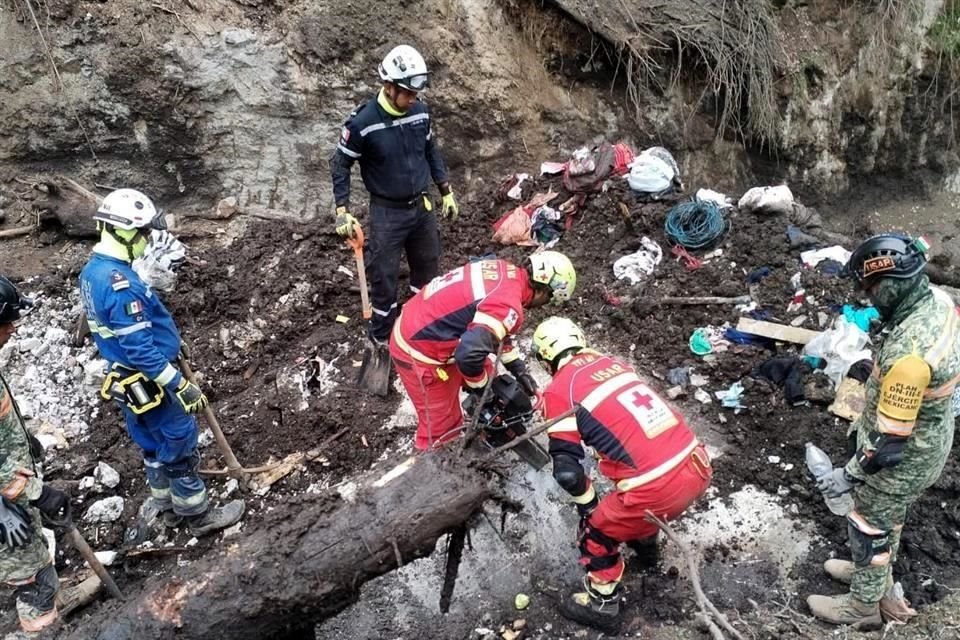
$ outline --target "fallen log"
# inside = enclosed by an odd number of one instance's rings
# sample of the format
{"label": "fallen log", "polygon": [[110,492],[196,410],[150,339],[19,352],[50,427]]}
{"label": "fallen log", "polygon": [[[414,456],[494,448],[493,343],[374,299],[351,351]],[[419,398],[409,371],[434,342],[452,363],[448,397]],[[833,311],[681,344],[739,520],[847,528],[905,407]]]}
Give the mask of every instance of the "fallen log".
{"label": "fallen log", "polygon": [[56,175],[37,183],[33,188],[42,194],[33,203],[33,209],[50,214],[56,217],[66,234],[72,237],[96,237],[98,234],[93,216],[102,199],[73,180],[64,176]]}
{"label": "fallen log", "polygon": [[280,505],[274,516],[236,543],[228,538],[224,549],[177,571],[176,575],[149,579],[141,592],[124,603],[105,603],[98,611],[60,637],[78,640],[168,639],[172,638],[249,640],[287,637],[340,612],[358,599],[360,585],[401,565],[431,553],[439,537],[466,522],[493,493],[486,476],[457,460],[456,450],[408,458],[385,474],[366,476],[352,501],[342,501],[334,495],[303,496],[297,504]]}

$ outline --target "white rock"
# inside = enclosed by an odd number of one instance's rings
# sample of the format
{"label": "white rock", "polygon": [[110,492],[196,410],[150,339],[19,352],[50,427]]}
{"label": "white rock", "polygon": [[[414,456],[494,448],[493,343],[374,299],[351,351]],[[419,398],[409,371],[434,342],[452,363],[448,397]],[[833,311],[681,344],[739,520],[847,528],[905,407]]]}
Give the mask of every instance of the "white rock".
{"label": "white rock", "polygon": [[87,491],[91,489],[95,486],[96,482],[95,478],[92,476],[85,476],[78,482],[78,491]]}
{"label": "white rock", "polygon": [[707,384],[708,380],[705,376],[695,373],[690,374],[690,385],[696,387],[701,387]]}
{"label": "white rock", "polygon": [[208,446],[213,443],[215,438],[211,429],[209,428],[204,428],[198,435],[198,447],[203,448]]}
{"label": "white rock", "polygon": [[45,330],[43,341],[49,344],[58,343],[65,343],[68,335],[66,331],[58,327],[50,327]]}
{"label": "white rock", "polygon": [[101,461],[98,464],[94,472],[94,477],[97,482],[108,488],[115,488],[120,482],[120,475],[115,469],[106,463]]}
{"label": "white rock", "polygon": [[701,388],[698,388],[694,394],[694,397],[703,404],[710,404],[712,401],[711,395]]}
{"label": "white rock", "polygon": [[190,547],[194,546],[199,543],[198,542],[198,538],[194,537],[193,537],[185,543],[185,547]]}
{"label": "white rock", "polygon": [[18,348],[21,353],[29,351],[33,351],[42,345],[42,341],[38,338],[26,338],[18,342]]}
{"label": "white rock", "polygon": [[111,566],[115,561],[118,554],[116,551],[98,551],[94,553],[94,554],[98,561],[105,566]]}
{"label": "white rock", "polygon": [[223,498],[227,498],[234,492],[239,488],[239,481],[235,478],[231,478],[226,482],[225,487],[221,495]]}
{"label": "white rock", "polygon": [[105,370],[107,366],[107,362],[102,359],[94,359],[87,362],[83,365],[83,379],[84,385],[98,387],[102,386],[105,376]]}
{"label": "white rock", "polygon": [[122,515],[124,504],[124,499],[118,495],[95,501],[89,508],[84,516],[84,521],[93,523],[106,522],[113,522],[119,519]]}
{"label": "white rock", "polygon": [[35,435],[38,441],[39,441],[45,450],[57,447],[59,440],[55,435],[48,433],[43,433]]}
{"label": "white rock", "polygon": [[240,534],[243,522],[241,521],[223,531],[223,537],[224,539],[232,537]]}
{"label": "white rock", "polygon": [[772,455],[767,458],[769,463],[772,464],[779,464],[781,460],[782,459],[778,456],[774,456]]}

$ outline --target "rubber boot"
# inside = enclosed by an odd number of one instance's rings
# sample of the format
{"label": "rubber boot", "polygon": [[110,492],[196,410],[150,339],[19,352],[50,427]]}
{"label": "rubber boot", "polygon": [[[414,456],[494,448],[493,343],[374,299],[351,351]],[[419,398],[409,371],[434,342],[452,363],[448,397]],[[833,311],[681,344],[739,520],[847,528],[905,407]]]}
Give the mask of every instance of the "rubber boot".
{"label": "rubber boot", "polygon": [[245,504],[243,500],[234,500],[220,507],[210,508],[201,515],[188,517],[186,519],[190,533],[196,537],[201,537],[231,526],[240,520],[245,510]]}
{"label": "rubber boot", "polygon": [[618,633],[621,625],[620,604],[622,590],[619,584],[610,595],[600,594],[593,588],[588,579],[585,579],[585,591],[576,592],[561,600],[559,604],[559,613],[565,618],[610,634]]}
{"label": "rubber boot", "polygon": [[648,571],[656,568],[660,560],[659,533],[647,539],[629,541],[625,544],[633,551],[635,555],[631,564],[635,568],[642,571]]}
{"label": "rubber boot", "polygon": [[102,586],[101,578],[94,574],[76,585],[59,590],[55,598],[57,608],[60,616],[65,617],[74,611],[91,603],[97,596]]}
{"label": "rubber boot", "polygon": [[858,600],[848,593],[840,596],[830,596],[812,595],[808,597],[807,602],[808,606],[815,617],[829,623],[841,625],[849,625],[858,630],[875,630],[884,626],[878,603],[865,603]]}

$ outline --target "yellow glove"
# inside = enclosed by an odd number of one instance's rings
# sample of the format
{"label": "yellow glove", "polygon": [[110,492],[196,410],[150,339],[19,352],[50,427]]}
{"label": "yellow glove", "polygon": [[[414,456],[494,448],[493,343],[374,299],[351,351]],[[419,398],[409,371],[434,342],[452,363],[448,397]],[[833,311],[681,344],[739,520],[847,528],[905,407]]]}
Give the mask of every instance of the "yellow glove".
{"label": "yellow glove", "polygon": [[349,213],[345,207],[341,206],[336,209],[336,214],[335,228],[338,235],[345,238],[353,238],[356,234],[356,229],[359,225],[357,219]]}
{"label": "yellow glove", "polygon": [[208,406],[208,400],[205,395],[196,384],[182,377],[180,382],[175,389],[175,396],[185,411],[191,414],[198,413]]}
{"label": "yellow glove", "polygon": [[442,197],[442,215],[451,219],[457,219],[459,212],[459,208],[455,200],[453,192],[451,191]]}

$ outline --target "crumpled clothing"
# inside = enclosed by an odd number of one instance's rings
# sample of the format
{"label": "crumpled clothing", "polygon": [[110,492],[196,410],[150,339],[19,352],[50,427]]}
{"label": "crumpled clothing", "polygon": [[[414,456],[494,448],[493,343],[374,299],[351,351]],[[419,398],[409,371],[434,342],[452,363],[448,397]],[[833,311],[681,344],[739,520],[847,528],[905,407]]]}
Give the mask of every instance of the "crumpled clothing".
{"label": "crumpled clothing", "polygon": [[800,257],[803,264],[808,267],[816,267],[821,261],[828,260],[833,260],[842,264],[847,264],[852,253],[839,245],[835,245],[830,247],[802,252]]}
{"label": "crumpled clothing", "polygon": [[531,238],[532,218],[534,211],[547,204],[560,194],[551,191],[545,194],[539,192],[525,205],[517,207],[506,213],[493,224],[494,231],[493,240],[505,245],[536,246],[537,242]]}
{"label": "crumpled clothing", "polygon": [[573,152],[571,159],[568,162],[567,170],[570,176],[580,176],[586,174],[593,173],[596,168],[596,159],[590,149],[586,147],[582,147]]}
{"label": "crumpled clothing", "polygon": [[772,271],[770,267],[765,266],[752,270],[747,276],[745,281],[749,284],[754,284],[758,283],[763,279],[771,275]]}
{"label": "crumpled clothing", "polygon": [[869,333],[872,320],[881,318],[879,312],[875,307],[871,306],[857,309],[852,305],[847,304],[842,307],[843,316],[849,321],[854,324],[863,331]]}
{"label": "crumpled clothing", "polygon": [[632,286],[642,281],[653,272],[662,259],[663,255],[661,247],[654,241],[645,236],[641,240],[642,247],[635,252],[619,258],[613,265],[613,271],[616,278],[622,280],[628,280]]}
{"label": "crumpled clothing", "polygon": [[563,222],[564,217],[563,213],[548,206],[544,206],[537,209],[532,216],[531,225],[531,238],[544,248],[549,249],[553,247],[561,238],[565,230]]}
{"label": "crumpled clothing", "polygon": [[741,382],[737,381],[732,384],[728,389],[715,392],[715,396],[721,401],[723,407],[735,409],[735,413],[739,413],[739,411],[748,408],[740,402],[744,392],[744,388]]}
{"label": "crumpled clothing", "polygon": [[586,160],[571,159],[567,164],[563,174],[563,187],[572,193],[585,193],[601,191],[606,180],[612,175],[622,175],[626,169],[633,156],[633,152],[627,145],[620,143],[614,145],[604,142],[592,152],[593,170],[578,174],[573,172],[590,165]]}
{"label": "crumpled clothing", "polygon": [[143,256],[134,260],[131,267],[152,288],[162,291],[170,291],[174,288],[177,276],[176,271],[185,261],[187,247],[168,231],[152,230],[149,242]]}
{"label": "crumpled clothing", "polygon": [[872,372],[874,364],[871,359],[863,359],[852,364],[846,373],[846,377],[852,378],[861,383],[866,383]]}
{"label": "crumpled clothing", "polygon": [[520,200],[522,196],[522,185],[530,176],[525,173],[514,174],[504,179],[497,191],[495,197],[498,202],[503,202],[509,199],[516,200]]}
{"label": "crumpled clothing", "polygon": [[803,379],[804,369],[809,365],[805,365],[801,359],[794,357],[775,357],[766,361],[754,369],[752,376],[765,379],[779,386],[783,385],[786,400],[791,405],[796,406],[805,403],[805,395]]}
{"label": "crumpled clothing", "polygon": [[820,240],[812,235],[808,234],[799,227],[790,223],[786,228],[786,233],[790,247],[794,249],[805,248],[822,244]]}

